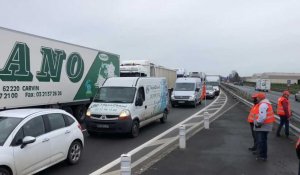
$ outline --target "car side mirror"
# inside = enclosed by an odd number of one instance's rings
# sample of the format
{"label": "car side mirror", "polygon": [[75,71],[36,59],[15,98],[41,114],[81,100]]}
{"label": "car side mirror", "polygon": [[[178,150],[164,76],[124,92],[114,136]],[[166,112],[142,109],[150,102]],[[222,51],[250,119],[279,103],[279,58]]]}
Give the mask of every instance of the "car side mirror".
{"label": "car side mirror", "polygon": [[135,103],[136,106],[142,106],[143,104],[142,98],[137,98],[136,102]]}
{"label": "car side mirror", "polygon": [[35,142],[36,140],[36,138],[31,136],[28,136],[24,137],[22,141],[21,148],[22,149],[27,145]]}
{"label": "car side mirror", "polygon": [[200,90],[200,88],[196,88],[196,90],[194,91],[199,92]]}

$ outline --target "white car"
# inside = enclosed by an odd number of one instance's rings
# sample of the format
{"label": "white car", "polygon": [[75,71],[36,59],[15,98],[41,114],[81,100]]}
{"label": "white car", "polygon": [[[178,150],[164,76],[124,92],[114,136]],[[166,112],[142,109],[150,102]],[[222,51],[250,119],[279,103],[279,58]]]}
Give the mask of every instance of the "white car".
{"label": "white car", "polygon": [[72,115],[62,110],[56,109],[17,109],[13,110],[0,111],[0,175],[17,175],[34,174],[55,164],[64,160],[66,160],[71,164],[76,164],[80,159],[84,144],[84,140],[80,125],[79,124]]}
{"label": "white car", "polygon": [[216,94],[216,92],[214,88],[212,88],[214,87],[210,85],[206,85],[206,98],[211,98],[211,99],[215,98]]}

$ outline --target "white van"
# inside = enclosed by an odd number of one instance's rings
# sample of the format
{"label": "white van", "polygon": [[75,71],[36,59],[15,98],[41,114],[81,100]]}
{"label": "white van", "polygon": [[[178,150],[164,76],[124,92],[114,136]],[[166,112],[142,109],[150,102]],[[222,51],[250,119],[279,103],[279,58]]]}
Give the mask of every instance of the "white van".
{"label": "white van", "polygon": [[160,118],[161,123],[165,123],[167,118],[168,110],[168,102],[169,100],[167,82],[165,78],[156,78],[134,77],[114,77],[106,80],[103,85],[98,91],[87,112],[86,127],[89,134],[92,135],[98,133],[128,133],[133,137],[137,137],[139,133],[139,129],[147,124]]}
{"label": "white van", "polygon": [[259,91],[263,91],[268,92],[271,88],[271,83],[269,79],[259,79],[256,81],[256,85],[255,90]]}
{"label": "white van", "polygon": [[177,105],[191,105],[195,108],[197,104],[201,104],[201,91],[202,87],[201,79],[199,78],[178,78],[176,81],[175,87],[172,93],[171,97],[171,101],[172,107],[175,107]]}

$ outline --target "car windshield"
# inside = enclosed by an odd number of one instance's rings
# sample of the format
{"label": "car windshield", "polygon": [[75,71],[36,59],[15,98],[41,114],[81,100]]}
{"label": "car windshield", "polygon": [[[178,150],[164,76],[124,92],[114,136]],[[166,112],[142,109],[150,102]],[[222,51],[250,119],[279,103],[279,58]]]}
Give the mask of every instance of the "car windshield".
{"label": "car windshield", "polygon": [[134,99],[136,88],[132,87],[104,87],[100,88],[95,96],[94,101],[94,102],[113,103],[132,103]]}
{"label": "car windshield", "polygon": [[4,146],[3,145],[8,137],[15,128],[21,121],[23,119],[18,118],[6,117],[0,116],[0,146]]}
{"label": "car windshield", "polygon": [[215,86],[219,86],[219,82],[206,82],[207,85]]}
{"label": "car windshield", "polygon": [[214,86],[208,85],[206,86],[206,90],[214,90],[213,87]]}
{"label": "car windshield", "polygon": [[176,83],[175,88],[174,90],[177,91],[194,91],[195,89],[195,84],[193,83]]}

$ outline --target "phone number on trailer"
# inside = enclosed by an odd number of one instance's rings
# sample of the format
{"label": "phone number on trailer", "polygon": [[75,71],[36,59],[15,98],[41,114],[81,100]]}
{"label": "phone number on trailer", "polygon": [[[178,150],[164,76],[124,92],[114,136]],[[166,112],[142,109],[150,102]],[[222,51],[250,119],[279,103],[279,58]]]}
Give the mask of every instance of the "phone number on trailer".
{"label": "phone number on trailer", "polygon": [[33,93],[27,92],[25,93],[25,97],[37,97],[52,96],[62,96],[62,91],[45,91],[41,92],[37,92]]}
{"label": "phone number on trailer", "polygon": [[18,93],[0,93],[0,99],[7,99],[14,98],[18,98]]}

